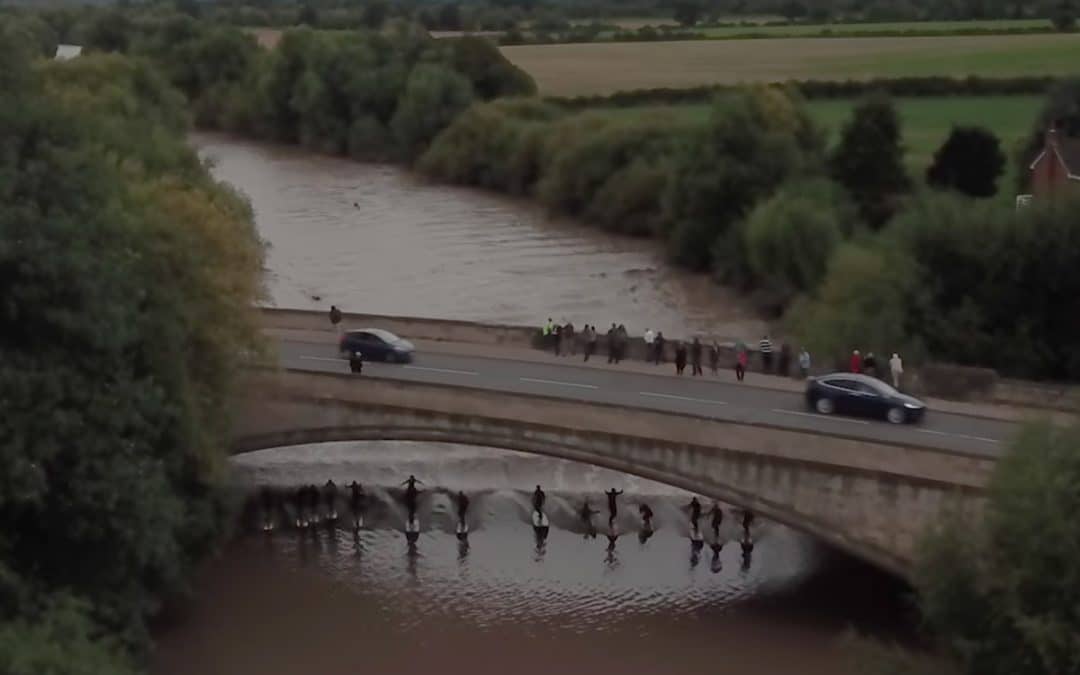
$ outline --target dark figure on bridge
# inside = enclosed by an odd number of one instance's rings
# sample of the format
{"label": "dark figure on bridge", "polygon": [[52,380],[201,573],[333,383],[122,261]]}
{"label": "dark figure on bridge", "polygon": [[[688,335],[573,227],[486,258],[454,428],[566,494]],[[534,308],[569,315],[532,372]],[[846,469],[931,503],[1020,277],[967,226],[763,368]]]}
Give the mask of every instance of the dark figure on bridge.
{"label": "dark figure on bridge", "polygon": [[400,485],[406,486],[405,495],[405,503],[410,521],[414,520],[417,507],[419,491],[416,487],[417,484],[424,485],[411,474],[408,479]]}
{"label": "dark figure on bridge", "polygon": [[690,521],[692,529],[696,530],[701,516],[702,509],[700,504],[695,495],[688,506],[690,513]]}
{"label": "dark figure on bridge", "polygon": [[532,502],[534,511],[542,514],[546,498],[546,495],[538,484],[533,494],[533,498]]}
{"label": "dark figure on bridge", "polygon": [[342,319],[342,313],[336,306],[332,305],[329,311],[329,320],[336,331],[340,332],[340,326]]}
{"label": "dark figure on bridge", "polygon": [[754,519],[753,513],[749,509],[743,511],[742,525],[744,530],[745,536],[749,537],[750,533],[750,528]]}
{"label": "dark figure on bridge", "polygon": [[690,354],[692,369],[692,375],[695,376],[703,375],[702,364],[702,351],[703,347],[699,339],[695,336],[690,348]]}
{"label": "dark figure on bridge", "polygon": [[719,368],[720,348],[718,343],[714,340],[709,349],[709,358],[711,371],[714,376],[718,375]]}
{"label": "dark figure on bridge", "polygon": [[587,325],[585,331],[584,361],[587,362],[592,355],[596,353],[597,342],[598,338],[595,326],[591,326]]}
{"label": "dark figure on bridge", "polygon": [[576,345],[575,341],[576,337],[573,323],[568,321],[562,328],[560,335],[563,345],[563,352],[568,355],[572,356],[576,355]]}
{"label": "dark figure on bridge", "polygon": [[618,364],[625,357],[628,340],[628,332],[624,325],[620,324],[616,327],[615,338],[615,363]]}
{"label": "dark figure on bridge", "polygon": [[687,362],[687,350],[685,346],[682,342],[677,342],[675,350],[675,359],[676,371],[678,375],[682,375],[685,369]]}
{"label": "dark figure on bridge", "polygon": [[349,360],[350,372],[356,374],[362,373],[363,363],[363,358],[361,352],[357,351],[352,351],[349,356]]}
{"label": "dark figure on bridge", "polygon": [[655,364],[658,365],[665,361],[665,339],[661,330],[658,332],[654,341],[654,346],[653,359]]}
{"label": "dark figure on bridge", "polygon": [[604,493],[607,497],[609,512],[609,527],[613,526],[615,520],[617,516],[617,504],[616,500],[617,496],[622,495],[624,491],[612,489]]}
{"label": "dark figure on bridge", "polygon": [[611,364],[616,363],[618,346],[617,341],[617,329],[616,324],[613,323],[606,334],[607,339],[608,359],[608,363]]}
{"label": "dark figure on bridge", "polygon": [[719,504],[714,502],[714,503],[710,512],[711,520],[711,525],[714,535],[714,539],[719,540],[720,530],[723,519],[723,513]]}
{"label": "dark figure on bridge", "polygon": [[596,536],[596,530],[592,520],[593,516],[596,512],[592,510],[587,498],[581,508],[579,513],[582,521],[586,529],[586,537],[595,538]]}
{"label": "dark figure on bridge", "polygon": [[336,521],[338,517],[336,507],[338,495],[338,491],[336,486],[332,480],[328,480],[322,489],[328,517],[331,522]]}
{"label": "dark figure on bridge", "polygon": [[359,529],[363,524],[366,507],[367,497],[363,490],[362,486],[354,480],[350,485],[350,505],[352,513],[354,529]]}

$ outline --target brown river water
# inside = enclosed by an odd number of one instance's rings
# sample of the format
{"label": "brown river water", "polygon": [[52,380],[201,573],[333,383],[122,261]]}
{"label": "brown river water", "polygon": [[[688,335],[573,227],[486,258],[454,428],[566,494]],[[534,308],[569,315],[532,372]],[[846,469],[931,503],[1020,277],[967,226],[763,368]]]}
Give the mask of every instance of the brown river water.
{"label": "brown river water", "polygon": [[[283,526],[268,536],[246,519],[236,540],[201,570],[190,597],[171,608],[159,627],[153,674],[244,675],[465,672],[480,674],[622,673],[641,674],[836,675],[859,672],[842,640],[848,629],[908,643],[914,632],[905,588],[893,579],[784,526],[756,520],[747,539],[729,506],[717,539],[703,516],[704,547],[693,549],[685,507],[691,495],[650,481],[576,463],[492,449],[419,443],[338,443],[262,451],[233,460],[233,479],[240,496],[266,485],[361,481],[372,498],[368,517],[358,535],[343,526],[303,532]],[[279,307],[324,308],[332,302],[350,310],[535,324],[550,315],[580,323],[622,321],[634,332],[653,326],[677,335],[696,330],[751,337],[763,328],[752,312],[723,290],[665,266],[655,246],[548,220],[532,205],[479,192],[424,184],[397,167],[360,164],[203,134],[194,141],[216,164],[215,173],[250,195],[261,232],[271,245],[268,264],[271,298]],[[398,483],[411,473],[424,482],[419,513],[422,533],[414,545],[407,544]],[[547,492],[551,531],[545,542],[536,541],[530,519],[530,491],[539,482]],[[469,536],[458,540],[450,495],[460,489],[470,494]],[[576,512],[587,497],[595,510],[599,536],[591,539]],[[612,539],[603,490],[623,489]],[[640,537],[639,503],[648,503],[655,513],[655,534]]]}

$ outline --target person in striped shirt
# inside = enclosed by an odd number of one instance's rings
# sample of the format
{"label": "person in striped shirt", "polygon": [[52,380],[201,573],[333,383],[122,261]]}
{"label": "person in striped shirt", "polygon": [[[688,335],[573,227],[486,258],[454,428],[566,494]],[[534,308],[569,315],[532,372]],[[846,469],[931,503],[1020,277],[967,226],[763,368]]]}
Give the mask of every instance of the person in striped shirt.
{"label": "person in striped shirt", "polygon": [[771,341],[768,335],[766,335],[759,341],[759,350],[762,359],[763,371],[767,373],[772,371],[772,364],[773,350]]}

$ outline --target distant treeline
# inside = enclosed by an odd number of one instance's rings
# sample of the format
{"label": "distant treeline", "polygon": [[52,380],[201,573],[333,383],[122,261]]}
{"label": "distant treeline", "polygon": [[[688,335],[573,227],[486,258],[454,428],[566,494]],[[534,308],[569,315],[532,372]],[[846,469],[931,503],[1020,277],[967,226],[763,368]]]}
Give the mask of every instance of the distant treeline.
{"label": "distant treeline", "polygon": [[[1041,95],[1047,93],[1059,79],[1051,77],[1025,77],[991,78],[976,76],[962,78],[942,77],[911,77],[832,81],[824,80],[794,80],[783,83],[784,87],[797,91],[807,99],[854,98],[873,92],[881,92],[898,97],[984,96],[997,95]],[[584,109],[602,107],[633,107],[645,105],[671,105],[709,102],[718,95],[739,88],[734,85],[710,85],[684,88],[658,88],[621,91],[610,94],[572,97],[547,97],[548,101],[569,109]]]}

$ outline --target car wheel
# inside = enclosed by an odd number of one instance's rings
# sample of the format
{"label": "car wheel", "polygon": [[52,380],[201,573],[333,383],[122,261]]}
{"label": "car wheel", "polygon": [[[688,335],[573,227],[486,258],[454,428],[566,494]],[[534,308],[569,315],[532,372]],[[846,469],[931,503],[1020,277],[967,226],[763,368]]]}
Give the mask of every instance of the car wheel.
{"label": "car wheel", "polygon": [[893,424],[903,424],[906,420],[906,416],[901,408],[897,407],[891,407],[887,413],[887,420]]}
{"label": "car wheel", "polygon": [[825,415],[831,415],[835,410],[835,403],[830,399],[822,397],[815,402],[815,408],[818,413]]}

